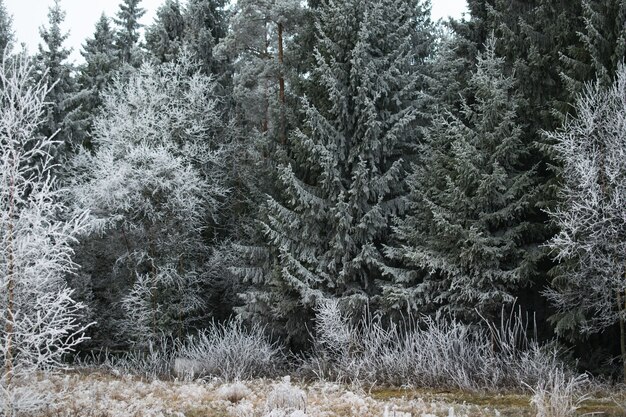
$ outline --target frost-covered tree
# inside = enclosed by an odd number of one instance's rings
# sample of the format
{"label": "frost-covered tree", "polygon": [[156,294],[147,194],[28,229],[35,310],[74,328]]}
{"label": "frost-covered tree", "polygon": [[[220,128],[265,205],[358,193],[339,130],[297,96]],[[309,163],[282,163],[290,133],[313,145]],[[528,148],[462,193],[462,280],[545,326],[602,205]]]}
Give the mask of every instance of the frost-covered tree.
{"label": "frost-covered tree", "polygon": [[101,96],[106,86],[110,84],[115,73],[119,66],[119,59],[116,52],[115,45],[115,34],[111,27],[109,20],[103,13],[96,24],[93,37],[86,40],[82,49],[81,54],[86,61],[79,69],[78,82],[80,90],[80,108],[84,123],[86,132],[90,135],[92,128],[95,114],[102,104],[102,100]]}
{"label": "frost-covered tree", "polygon": [[532,217],[536,194],[535,171],[523,169],[527,146],[522,140],[522,127],[516,120],[520,97],[514,93],[515,79],[503,74],[504,60],[495,55],[496,40],[492,36],[480,56],[468,85],[475,99],[462,105],[461,117],[448,113],[435,118],[427,132],[421,153],[409,179],[409,210],[406,218],[398,221],[395,234],[401,245],[388,250],[389,255],[417,269],[413,271],[396,270],[392,285],[385,287],[389,297],[399,307],[422,311],[445,311],[463,319],[475,318],[475,310],[484,315],[500,312],[502,305],[513,302],[515,290],[527,284],[533,278],[538,249],[532,244],[541,225]]}
{"label": "frost-covered tree", "polygon": [[47,82],[53,86],[49,93],[48,100],[52,104],[46,108],[46,120],[41,126],[41,133],[45,136],[51,136],[57,134],[56,138],[61,144],[60,154],[82,141],[83,130],[78,120],[77,86],[73,74],[73,66],[68,60],[71,50],[65,46],[69,33],[63,31],[62,27],[66,13],[61,7],[60,0],[55,0],[48,10],[48,27],[40,27],[40,35],[43,41],[39,46],[39,51],[36,57],[40,77],[47,77]]}
{"label": "frost-covered tree", "polygon": [[84,153],[76,159],[77,183],[73,191],[76,201],[91,212],[95,244],[105,248],[103,257],[96,248],[92,264],[99,264],[100,272],[92,270],[95,306],[103,320],[111,317],[113,305],[120,300],[123,314],[118,325],[124,339],[142,344],[164,333],[184,332],[206,307],[202,291],[205,284],[204,262],[210,254],[205,237],[210,236],[209,226],[217,221],[226,191],[224,174],[225,142],[222,130],[223,126],[218,109],[219,98],[214,95],[215,81],[210,77],[195,72],[188,58],[182,57],[178,62],[158,66],[145,64],[126,81],[118,78],[103,97],[104,102],[101,114],[96,118],[93,137],[95,154]]}
{"label": "frost-covered tree", "polygon": [[261,223],[270,252],[269,258],[261,251],[250,251],[251,258],[259,255],[266,264],[261,268],[248,268],[239,270],[254,286],[244,295],[247,305],[246,313],[259,313],[284,324],[289,332],[303,331],[302,321],[310,318],[316,301],[323,297],[339,298],[347,308],[358,308],[380,292],[379,280],[383,278],[384,258],[381,246],[389,236],[391,217],[400,211],[403,170],[400,155],[407,143],[416,113],[414,106],[418,74],[414,65],[412,42],[419,22],[419,2],[403,0],[354,1],[329,1],[320,6],[318,24],[317,73],[325,91],[322,103],[304,103],[305,125],[291,136],[294,155],[292,162],[277,167],[282,190],[267,201]]}
{"label": "frost-covered tree", "polygon": [[123,0],[114,20],[115,23],[118,27],[116,33],[116,46],[121,62],[134,66],[139,66],[141,61],[140,36],[140,30],[143,26],[139,21],[145,13],[145,9],[140,7],[141,0]]}
{"label": "frost-covered tree", "polygon": [[577,116],[566,123],[562,129],[546,134],[555,144],[556,154],[562,164],[562,186],[559,193],[561,205],[550,213],[560,231],[548,244],[560,265],[551,287],[546,294],[558,311],[555,318],[557,332],[564,334],[576,326],[586,334],[598,332],[616,323],[620,324],[622,357],[626,376],[626,332],[624,323],[626,317],[626,168],[626,68],[620,64],[615,81],[609,88],[605,86],[603,77],[587,87],[577,101],[575,108]]}
{"label": "frost-covered tree", "polygon": [[145,37],[146,41],[146,48],[157,62],[171,62],[176,59],[182,46],[185,29],[185,24],[182,7],[179,0],[167,0],[157,11],[157,15],[153,24],[147,28]]}
{"label": "frost-covered tree", "polygon": [[6,57],[0,68],[0,415],[13,416],[20,412],[31,412],[49,402],[44,393],[30,391],[21,385],[28,382],[35,372],[64,368],[63,356],[71,352],[84,338],[80,318],[82,306],[72,300],[72,291],[65,284],[65,276],[74,272],[76,266],[72,260],[72,246],[78,234],[85,229],[85,215],[71,216],[61,197],[67,191],[60,188],[52,172],[53,160],[50,152],[55,143],[51,137],[40,137],[38,130],[45,118],[47,97],[50,89],[44,80],[33,82],[34,70],[25,54],[12,60]]}

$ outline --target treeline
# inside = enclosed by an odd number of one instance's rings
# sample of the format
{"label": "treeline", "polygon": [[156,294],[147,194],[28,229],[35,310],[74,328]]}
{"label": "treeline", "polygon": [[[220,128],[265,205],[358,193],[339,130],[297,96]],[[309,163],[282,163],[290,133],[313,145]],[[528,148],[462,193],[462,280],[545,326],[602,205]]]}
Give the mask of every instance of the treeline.
{"label": "treeline", "polygon": [[[141,0],[123,0],[114,18],[102,16],[81,50],[84,64],[70,64],[62,3],[55,0],[49,10],[49,22],[42,27],[40,50],[30,58],[36,69],[32,81],[50,84],[44,118],[34,134],[56,140],[51,151],[64,209],[48,213],[60,222],[84,214],[86,223],[72,243],[72,261],[81,266],[75,272],[61,271],[76,300],[86,305],[81,318],[91,338],[83,348],[139,349],[164,336],[179,338],[234,315],[261,326],[293,350],[306,349],[316,310],[322,300],[335,299],[344,311],[358,316],[366,308],[388,321],[419,315],[443,315],[469,324],[495,320],[515,302],[531,314],[537,312],[539,334],[600,352],[589,365],[596,370],[619,353],[620,345],[601,335],[624,334],[625,280],[622,244],[626,237],[620,203],[626,171],[619,165],[625,126],[620,124],[619,88],[609,95],[626,53],[626,5],[618,0],[517,1],[468,0],[469,15],[460,20],[432,21],[429,0],[272,0],[239,0],[228,6],[224,0],[166,0],[141,38]],[[0,47],[16,50],[8,11],[0,7]],[[6,251],[0,258],[0,282],[11,282]],[[612,364],[605,371],[618,377],[622,370]],[[608,93],[606,108],[595,98]]]}

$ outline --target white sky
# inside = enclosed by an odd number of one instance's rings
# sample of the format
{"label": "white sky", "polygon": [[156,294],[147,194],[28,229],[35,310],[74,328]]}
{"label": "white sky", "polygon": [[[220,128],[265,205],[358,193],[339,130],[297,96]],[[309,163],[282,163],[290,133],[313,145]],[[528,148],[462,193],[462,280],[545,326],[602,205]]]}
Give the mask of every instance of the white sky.
{"label": "white sky", "polygon": [[[66,45],[73,49],[71,59],[75,61],[81,61],[80,48],[85,39],[92,36],[96,23],[103,11],[110,17],[114,16],[118,9],[120,0],[61,0],[61,6],[66,12],[66,17],[63,28],[70,33]],[[13,26],[18,44],[25,43],[28,49],[32,53],[37,51],[37,47],[41,40],[38,28],[47,23],[47,12],[52,0],[4,0],[7,10],[13,17]],[[433,19],[450,16],[459,17],[466,9],[466,0],[432,0]],[[153,20],[157,8],[162,4],[163,0],[142,0],[141,5],[147,11],[141,22],[145,25],[149,25]]]}

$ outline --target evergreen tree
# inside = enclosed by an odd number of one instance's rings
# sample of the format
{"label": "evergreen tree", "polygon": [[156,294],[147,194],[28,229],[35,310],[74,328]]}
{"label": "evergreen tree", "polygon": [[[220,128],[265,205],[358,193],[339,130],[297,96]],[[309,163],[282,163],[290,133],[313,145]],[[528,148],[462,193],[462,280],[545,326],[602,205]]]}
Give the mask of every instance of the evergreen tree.
{"label": "evergreen tree", "polygon": [[64,46],[69,34],[63,32],[62,27],[65,17],[65,12],[61,9],[60,0],[55,0],[49,9],[48,16],[49,21],[48,26],[40,28],[40,34],[44,44],[39,44],[39,51],[36,57],[40,79],[44,77],[51,83],[55,83],[48,95],[48,99],[51,104],[47,109],[46,120],[41,126],[41,133],[48,137],[58,132],[56,139],[66,145],[64,151],[62,147],[59,152],[63,153],[82,141],[84,133],[78,117],[77,87],[73,74],[73,66],[68,61],[71,50]]}
{"label": "evergreen tree", "polygon": [[12,18],[6,9],[6,4],[5,6],[4,0],[0,0],[0,50],[4,53],[5,49],[11,49],[13,45],[15,39],[14,34],[12,27]]}
{"label": "evergreen tree", "polygon": [[224,0],[189,0],[184,11],[185,31],[184,39],[187,46],[195,58],[202,66],[203,71],[207,73],[220,74],[224,71],[223,67],[214,55],[213,51],[216,45],[226,36],[227,30],[227,24],[224,9]]}
{"label": "evergreen tree", "polygon": [[114,21],[118,28],[117,32],[116,45],[121,62],[135,66],[140,64],[141,57],[139,40],[140,36],[139,31],[143,25],[138,22],[145,13],[145,9],[138,7],[142,0],[123,0],[119,10]]}
{"label": "evergreen tree", "polygon": [[157,62],[171,62],[175,60],[179,53],[181,47],[185,30],[185,23],[181,7],[179,0],[168,0],[158,9],[155,21],[146,31],[146,48]]}
{"label": "evergreen tree", "polygon": [[[261,314],[274,321],[280,321],[291,334],[304,330],[303,321],[309,318],[317,300],[327,297],[340,298],[346,307],[359,308],[380,292],[379,280],[383,278],[384,261],[381,245],[388,239],[391,216],[400,212],[403,169],[400,154],[404,148],[416,114],[414,104],[418,74],[413,63],[413,41],[417,24],[420,20],[416,1],[398,0],[371,1],[351,0],[324,3],[319,9],[317,63],[316,72],[327,94],[322,104],[304,103],[305,126],[291,135],[294,157],[290,164],[279,165],[278,173],[284,193],[270,197],[265,206],[265,216],[261,223],[271,255],[260,268],[248,268],[238,271],[255,284],[244,296],[248,313]],[[263,257],[263,251],[250,251],[250,258]]]}
{"label": "evergreen tree", "polygon": [[536,231],[541,225],[533,221],[534,200],[537,195],[535,171],[523,168],[528,145],[523,142],[522,127],[516,119],[521,98],[515,91],[515,80],[505,74],[504,59],[496,56],[494,37],[488,39],[485,51],[478,56],[477,64],[467,87],[473,92],[474,103],[463,103],[460,117],[450,113],[438,116],[428,130],[419,160],[409,178],[409,213],[405,219],[398,221],[395,234],[401,245],[387,250],[389,255],[417,268],[413,271],[396,270],[392,284],[385,288],[396,307],[422,311],[444,311],[465,319],[475,319],[475,310],[484,315],[500,311],[502,305],[513,302],[515,290],[532,281],[538,255],[537,247],[532,245],[537,236]]}
{"label": "evergreen tree", "polygon": [[104,89],[112,80],[113,76],[119,65],[119,61],[115,47],[115,34],[110,25],[109,19],[103,14],[96,24],[93,38],[87,39],[84,44],[81,53],[85,60],[85,64],[80,67],[78,80],[81,91],[81,110],[87,133],[91,132],[96,111],[100,108],[102,101],[101,95]]}

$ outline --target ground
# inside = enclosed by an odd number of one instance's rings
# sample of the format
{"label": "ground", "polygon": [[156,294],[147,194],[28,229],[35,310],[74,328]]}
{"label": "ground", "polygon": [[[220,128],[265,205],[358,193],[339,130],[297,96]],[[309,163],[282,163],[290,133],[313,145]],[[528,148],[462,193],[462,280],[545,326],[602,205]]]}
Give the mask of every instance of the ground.
{"label": "ground", "polygon": [[[431,417],[534,416],[529,396],[508,394],[494,395],[475,393],[405,389],[365,389],[326,382],[306,383],[296,382],[288,377],[278,381],[265,379],[232,383],[221,383],[217,381],[182,382],[178,381],[147,381],[134,377],[92,372],[48,376],[41,375],[31,383],[40,392],[53,392],[59,399],[49,406],[41,416],[76,417],[310,417],[340,417],[347,416],[370,417]],[[619,406],[625,397],[601,395],[584,403],[577,415],[596,416],[626,416],[626,409]]]}

